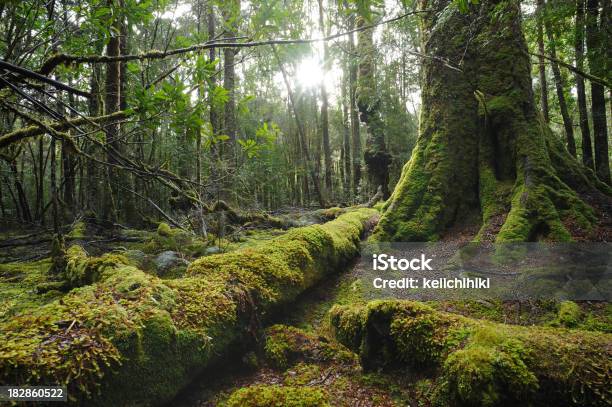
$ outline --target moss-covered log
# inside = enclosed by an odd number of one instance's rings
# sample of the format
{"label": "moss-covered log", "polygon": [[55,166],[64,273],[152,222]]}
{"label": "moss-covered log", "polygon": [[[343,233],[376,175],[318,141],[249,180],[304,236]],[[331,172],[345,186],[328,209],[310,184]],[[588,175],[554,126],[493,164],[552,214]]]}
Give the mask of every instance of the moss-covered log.
{"label": "moss-covered log", "polygon": [[73,401],[88,405],[159,405],[172,399],[197,373],[211,364],[250,338],[259,327],[257,323],[329,273],[336,272],[358,253],[358,242],[367,222],[376,212],[369,209],[360,209],[344,214],[332,222],[294,229],[260,247],[201,258],[191,264],[185,277],[173,280],[162,280],[127,264],[127,260],[121,256],[107,255],[100,258],[90,258],[78,247],[69,248],[66,276],[74,286],[80,286],[57,300],[40,307],[34,307],[0,318],[0,382],[20,385],[33,384],[66,383]]}
{"label": "moss-covered log", "polygon": [[359,354],[362,365],[368,369],[405,367],[428,373],[437,378],[434,399],[439,406],[603,406],[612,403],[612,335],[576,330],[506,325],[468,318],[454,314],[437,311],[421,303],[389,300],[372,302],[364,306],[336,306],[330,311],[332,326],[338,339]]}
{"label": "moss-covered log", "polygon": [[[565,150],[560,141],[541,120],[535,105],[531,84],[530,61],[522,31],[519,2],[515,0],[486,0],[470,4],[468,13],[461,13],[454,2],[447,0],[428,0],[420,3],[424,9],[441,10],[425,14],[422,23],[424,58],[422,81],[422,102],[419,137],[411,159],[405,166],[394,192],[384,207],[385,211],[374,235],[380,240],[397,240],[420,241],[436,240],[444,230],[459,221],[480,214],[482,221],[481,234],[496,235],[497,241],[520,241],[544,239],[565,241],[572,238],[566,224],[573,223],[587,230],[596,222],[593,210],[581,200],[577,192],[601,190],[610,196],[610,188],[598,181],[591,170],[585,168]],[[461,65],[461,70],[450,69],[445,61]]]}

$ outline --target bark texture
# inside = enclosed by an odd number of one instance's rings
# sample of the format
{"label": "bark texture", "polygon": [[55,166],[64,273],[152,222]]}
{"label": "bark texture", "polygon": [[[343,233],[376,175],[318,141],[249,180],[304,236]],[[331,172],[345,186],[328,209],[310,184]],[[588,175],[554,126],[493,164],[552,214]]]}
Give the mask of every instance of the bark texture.
{"label": "bark texture", "polygon": [[[478,237],[495,235],[497,241],[564,240],[572,239],[565,222],[572,221],[589,230],[596,220],[593,210],[579,198],[574,188],[601,189],[610,195],[610,190],[572,157],[544,123],[535,106],[526,44],[521,29],[519,1],[486,0],[471,6],[468,13],[462,14],[446,0],[435,0],[421,3],[423,8],[443,10],[429,15],[422,20],[423,51],[431,57],[424,61],[422,80],[422,103],[419,138],[411,159],[404,167],[401,177],[391,197],[384,206],[384,213],[374,235],[380,240],[426,241],[438,239],[444,230],[458,221],[477,214],[483,221]],[[463,57],[462,73],[448,68],[439,60],[459,61]]]}

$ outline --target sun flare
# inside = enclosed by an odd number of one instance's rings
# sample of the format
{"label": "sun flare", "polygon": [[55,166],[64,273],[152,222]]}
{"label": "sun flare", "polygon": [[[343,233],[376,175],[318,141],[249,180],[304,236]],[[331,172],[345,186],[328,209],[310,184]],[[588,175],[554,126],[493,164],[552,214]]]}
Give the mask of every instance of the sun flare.
{"label": "sun flare", "polygon": [[325,78],[325,73],[324,73],[321,61],[315,57],[310,57],[301,61],[299,65],[296,72],[296,78],[297,82],[301,87],[306,88],[313,88],[320,85]]}

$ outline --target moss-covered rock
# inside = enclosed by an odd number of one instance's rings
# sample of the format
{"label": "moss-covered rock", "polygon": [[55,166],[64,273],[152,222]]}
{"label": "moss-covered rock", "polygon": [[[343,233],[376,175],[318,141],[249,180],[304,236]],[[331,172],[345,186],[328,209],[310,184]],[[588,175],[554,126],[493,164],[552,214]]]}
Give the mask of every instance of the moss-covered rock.
{"label": "moss-covered rock", "polygon": [[14,308],[0,317],[0,381],[5,383],[34,384],[65,383],[73,400],[88,405],[158,405],[169,401],[194,375],[228,352],[231,346],[250,340],[254,322],[263,319],[328,273],[336,272],[358,252],[359,238],[368,220],[376,213],[372,210],[360,209],[345,214],[327,224],[294,229],[261,247],[201,258],[190,265],[186,276],[172,280],[163,280],[131,266],[125,257],[112,254],[91,258],[78,245],[68,249],[66,277],[76,288],[60,298],[39,307]]}
{"label": "moss-covered rock", "polygon": [[333,307],[330,314],[336,337],[350,348],[358,352],[364,368],[385,368],[403,366],[421,371],[427,366],[433,377],[437,377],[435,397],[439,406],[503,406],[526,405],[551,406],[605,406],[612,401],[610,386],[612,366],[612,336],[608,334],[541,327],[524,327],[500,324],[468,318],[435,310],[423,304],[406,301],[374,301],[365,306]]}

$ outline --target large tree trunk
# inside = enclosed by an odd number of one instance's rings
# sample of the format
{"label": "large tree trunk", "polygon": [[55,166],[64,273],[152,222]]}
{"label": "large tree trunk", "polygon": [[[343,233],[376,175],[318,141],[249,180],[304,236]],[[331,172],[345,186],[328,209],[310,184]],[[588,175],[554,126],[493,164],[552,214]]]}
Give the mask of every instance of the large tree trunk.
{"label": "large tree trunk", "polygon": [[[601,84],[591,81],[592,117],[593,121],[595,156],[595,166],[598,177],[603,181],[610,184],[610,171],[608,153],[607,124],[604,88]],[[590,73],[598,77],[605,78],[608,73],[606,67],[606,57],[607,49],[605,15],[598,27],[599,7],[599,0],[587,0],[586,38],[587,46],[587,55],[589,63]]]}
{"label": "large tree trunk", "polygon": [[[582,161],[584,165],[590,168],[594,168],[592,146],[589,126],[585,87],[585,83],[584,78],[580,75],[576,74],[577,103],[579,114],[579,121],[581,132],[582,146],[581,144],[582,156]],[[585,18],[584,16],[585,0],[576,0],[576,7],[575,36],[575,50],[576,66],[580,71],[584,71],[584,46]]]}
{"label": "large tree trunk", "polygon": [[[536,109],[531,84],[530,63],[520,21],[519,1],[486,0],[471,6],[468,14],[462,14],[447,0],[429,0],[422,8],[444,10],[428,15],[422,22],[423,51],[431,57],[424,59],[422,77],[422,103],[419,138],[411,159],[404,167],[402,175],[391,197],[384,206],[385,211],[374,234],[380,240],[426,241],[438,239],[444,230],[458,221],[469,218],[479,208],[482,225],[478,238],[496,237],[496,241],[525,241],[541,239],[567,240],[572,237],[564,223],[571,220],[587,230],[596,220],[593,210],[578,197],[574,189],[594,190],[596,186],[611,194],[610,189],[593,177],[567,152],[542,121]],[[440,61],[459,61],[464,54],[462,71],[453,70]],[[467,49],[464,41],[453,40],[472,36]]]}

